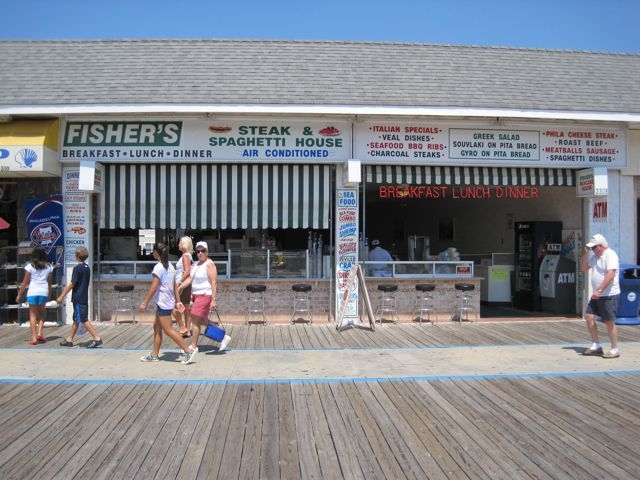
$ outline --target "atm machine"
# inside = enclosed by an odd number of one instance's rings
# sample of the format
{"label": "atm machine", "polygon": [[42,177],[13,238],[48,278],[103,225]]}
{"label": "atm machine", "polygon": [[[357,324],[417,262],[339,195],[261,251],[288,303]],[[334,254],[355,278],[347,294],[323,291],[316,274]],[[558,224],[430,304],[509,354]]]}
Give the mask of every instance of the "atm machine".
{"label": "atm machine", "polygon": [[576,313],[576,266],[575,262],[561,255],[562,244],[556,243],[549,243],[546,248],[547,254],[543,258],[542,262],[539,269],[539,285],[542,311],[560,314],[567,314]]}

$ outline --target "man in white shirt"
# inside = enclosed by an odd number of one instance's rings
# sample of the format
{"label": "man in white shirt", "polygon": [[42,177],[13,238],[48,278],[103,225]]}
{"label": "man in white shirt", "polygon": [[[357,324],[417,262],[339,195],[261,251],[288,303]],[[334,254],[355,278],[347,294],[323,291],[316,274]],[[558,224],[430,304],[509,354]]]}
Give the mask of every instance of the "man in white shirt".
{"label": "man in white shirt", "polygon": [[[615,251],[609,248],[605,237],[600,234],[595,234],[586,245],[581,261],[581,271],[585,272],[590,271],[592,291],[593,291],[585,312],[585,319],[593,344],[584,351],[582,355],[598,355],[602,354],[603,358],[618,358],[620,354],[617,343],[617,330],[615,322],[617,313],[620,291],[618,274],[619,268],[619,258]],[[604,321],[611,344],[611,350],[603,354],[603,350],[599,340],[596,322],[596,315]],[[591,250],[594,255],[589,255]]]}

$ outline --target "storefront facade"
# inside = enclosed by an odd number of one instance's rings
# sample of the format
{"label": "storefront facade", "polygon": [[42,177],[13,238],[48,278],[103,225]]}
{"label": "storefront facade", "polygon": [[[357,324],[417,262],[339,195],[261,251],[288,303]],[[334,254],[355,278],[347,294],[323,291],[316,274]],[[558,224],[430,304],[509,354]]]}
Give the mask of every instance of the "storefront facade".
{"label": "storefront facade", "polygon": [[[206,239],[223,264],[221,284],[229,280],[229,310],[242,310],[243,285],[251,278],[276,278],[280,272],[289,281],[313,279],[321,316],[333,316],[345,287],[345,272],[364,255],[366,239],[379,238],[400,262],[410,260],[409,237],[428,237],[431,257],[453,248],[464,258],[478,264],[483,256],[514,251],[514,224],[521,221],[561,221],[564,240],[575,239],[573,247],[579,250],[581,239],[596,232],[605,234],[626,264],[637,261],[635,178],[639,169],[638,114],[632,111],[584,112],[585,94],[576,100],[575,108],[550,111],[555,102],[539,100],[540,109],[518,107],[508,92],[488,106],[417,107],[417,101],[398,108],[386,90],[373,105],[358,106],[359,92],[332,91],[321,104],[311,95],[276,105],[267,84],[264,99],[258,102],[251,91],[236,105],[213,105],[201,99],[190,105],[121,104],[117,95],[102,97],[103,108],[91,101],[91,88],[78,86],[87,107],[4,105],[2,111],[10,116],[9,126],[23,115],[47,114],[59,123],[56,166],[65,200],[65,218],[76,218],[68,225],[66,251],[78,242],[90,242],[93,262],[105,262],[97,273],[105,281],[117,281],[120,272],[107,270],[109,261],[145,259],[137,239],[140,229],[156,231],[156,239],[175,245],[183,234]],[[304,268],[286,272],[286,264],[267,257],[267,274],[248,263],[238,271],[239,260],[223,263],[228,250],[264,249],[276,251],[307,251]],[[345,189],[358,197],[354,228],[345,228],[336,217],[336,196]],[[606,178],[605,189],[579,195],[577,180],[593,169],[594,175]],[[94,189],[81,188],[83,167],[99,172],[99,185]],[[332,43],[292,42],[308,53],[318,48],[327,54]],[[100,318],[105,319],[111,309],[108,285],[99,306]],[[284,315],[290,304],[289,283],[279,291],[285,300],[275,308]],[[395,93],[411,97],[411,88],[400,81]],[[270,42],[240,43],[239,48],[270,46]],[[341,245],[341,227],[355,247]],[[11,180],[19,174],[0,169],[3,179]],[[126,52],[140,45],[114,42]],[[468,102],[472,100],[441,97],[438,102]],[[122,248],[122,238],[132,237],[135,245]],[[505,51],[507,55],[528,56],[531,52]],[[42,92],[40,102],[47,102],[47,94]],[[67,251],[65,257],[70,265],[72,257]],[[354,164],[360,173],[352,176]],[[378,45],[382,52],[391,46]]]}

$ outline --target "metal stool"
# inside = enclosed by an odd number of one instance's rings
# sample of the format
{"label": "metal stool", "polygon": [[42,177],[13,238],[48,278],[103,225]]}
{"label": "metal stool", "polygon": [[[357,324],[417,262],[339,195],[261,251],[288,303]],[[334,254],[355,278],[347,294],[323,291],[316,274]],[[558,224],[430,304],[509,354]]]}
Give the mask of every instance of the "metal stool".
{"label": "metal stool", "polygon": [[[435,284],[416,284],[415,289],[418,293],[415,306],[415,316],[421,324],[426,315],[426,320],[437,324],[437,311],[434,300],[433,293],[435,289]],[[433,313],[434,320],[430,319]]]}
{"label": "metal stool", "polygon": [[246,289],[249,293],[247,311],[245,317],[245,325],[247,325],[254,320],[252,318],[254,314],[259,314],[261,318],[261,322],[266,325],[267,321],[264,310],[264,296],[263,294],[267,288],[265,284],[251,284],[246,286]]}
{"label": "metal stool", "polygon": [[376,317],[379,317],[378,322],[382,324],[385,314],[390,314],[392,323],[396,323],[399,319],[397,312],[396,293],[398,286],[394,284],[379,284],[377,288],[381,293],[380,296],[380,302],[376,313]]}
{"label": "metal stool", "polygon": [[473,284],[465,283],[456,283],[454,287],[459,293],[457,295],[459,302],[457,309],[457,314],[454,314],[454,321],[456,316],[459,323],[464,320],[469,321],[469,312],[474,312],[476,321],[478,320],[478,313],[476,308],[469,302],[474,298],[469,292],[475,291],[475,287]]}
{"label": "metal stool", "polygon": [[308,322],[312,323],[313,321],[309,297],[309,293],[312,289],[312,286],[308,284],[295,284],[291,286],[294,293],[292,318],[290,323],[295,323],[296,320],[306,321],[306,319],[300,317],[296,319],[296,314],[303,314],[308,317]]}
{"label": "metal stool", "polygon": [[119,323],[118,314],[121,313],[128,313],[132,318],[132,322],[137,324],[136,317],[135,308],[133,304],[132,292],[134,289],[134,285],[115,285],[114,288],[116,294],[115,324]]}

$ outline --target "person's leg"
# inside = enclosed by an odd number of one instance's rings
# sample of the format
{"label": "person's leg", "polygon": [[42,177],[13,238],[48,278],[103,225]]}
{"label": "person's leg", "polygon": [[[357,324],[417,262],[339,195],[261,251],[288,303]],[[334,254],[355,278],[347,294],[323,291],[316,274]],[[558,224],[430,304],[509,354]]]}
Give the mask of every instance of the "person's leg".
{"label": "person's leg", "polygon": [[43,303],[42,305],[37,305],[35,310],[36,310],[38,330],[37,336],[38,340],[43,341],[44,338],[43,331],[44,322],[46,314],[46,307]]}
{"label": "person's leg", "polygon": [[152,355],[158,356],[162,342],[163,337],[162,332],[162,327],[159,316],[156,314],[154,322],[154,338],[153,342]]}
{"label": "person's leg", "polygon": [[189,347],[181,335],[172,328],[172,323],[171,316],[159,316],[159,321],[163,330],[165,334],[170,337],[177,346],[182,349],[183,352],[189,352]]}
{"label": "person's leg", "polygon": [[66,340],[69,342],[72,342],[74,337],[77,332],[79,324],[75,321],[73,321],[71,326],[69,335]]}
{"label": "person's leg", "polygon": [[37,321],[37,314],[36,309],[37,305],[33,305],[29,304],[29,318],[31,338],[31,344],[37,344],[37,335],[36,331]]}
{"label": "person's leg", "polygon": [[184,319],[185,327],[187,334],[190,334],[191,330],[191,325],[190,308],[188,304],[185,304],[185,309],[183,313]]}
{"label": "person's leg", "polygon": [[87,320],[85,320],[82,322],[88,332],[92,335],[93,339],[97,341],[101,339],[91,322]]}
{"label": "person's leg", "polygon": [[187,331],[185,325],[185,321],[184,321],[182,313],[176,309],[174,309],[172,313],[178,324],[179,328],[179,334],[181,335],[186,333]]}
{"label": "person's leg", "polygon": [[591,313],[585,313],[585,319],[587,326],[591,339],[594,344],[599,344],[599,337],[596,323],[595,314]]}
{"label": "person's leg", "polygon": [[204,318],[200,316],[196,315],[191,315],[192,338],[191,345],[195,348],[197,348],[199,343],[199,338],[201,331],[201,327],[206,325],[208,321],[206,317]]}
{"label": "person's leg", "polygon": [[605,320],[604,322],[607,329],[609,338],[611,343],[611,350],[616,351],[618,350],[617,333],[617,328],[614,320]]}

